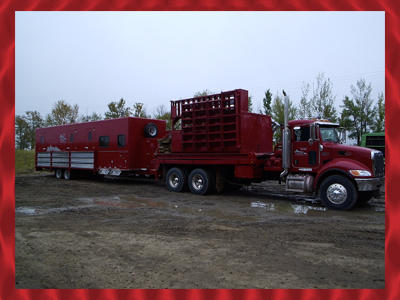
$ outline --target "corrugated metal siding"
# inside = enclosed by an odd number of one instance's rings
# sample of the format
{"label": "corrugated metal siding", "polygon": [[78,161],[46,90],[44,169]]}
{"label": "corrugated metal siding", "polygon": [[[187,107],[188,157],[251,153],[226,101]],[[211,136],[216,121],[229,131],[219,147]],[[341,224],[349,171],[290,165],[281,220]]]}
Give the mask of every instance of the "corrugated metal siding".
{"label": "corrugated metal siding", "polygon": [[72,167],[70,168],[83,169],[94,169],[94,152],[41,152],[37,154],[37,167],[67,168]]}

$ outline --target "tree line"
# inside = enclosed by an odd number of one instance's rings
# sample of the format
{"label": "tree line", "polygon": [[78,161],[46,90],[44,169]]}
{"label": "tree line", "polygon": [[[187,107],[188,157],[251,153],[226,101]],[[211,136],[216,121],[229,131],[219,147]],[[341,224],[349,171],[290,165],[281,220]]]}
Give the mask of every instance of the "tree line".
{"label": "tree line", "polygon": [[[379,95],[375,105],[371,95],[372,89],[371,83],[367,84],[364,78],[359,79],[355,85],[352,84],[350,88],[350,96],[346,95],[342,101],[340,107],[343,110],[339,113],[335,106],[336,97],[333,93],[333,83],[329,78],[325,79],[324,73],[320,73],[316,78],[316,86],[310,94],[310,83],[304,83],[301,88],[302,94],[299,105],[295,106],[289,98],[289,120],[298,119],[310,119],[314,118],[321,119],[327,119],[345,128],[349,133],[348,137],[355,140],[358,146],[360,145],[362,134],[374,132],[376,133],[385,131],[385,98],[382,91]],[[283,97],[278,93],[274,96],[268,88],[263,99],[263,106],[258,113],[270,115],[274,121],[280,124],[284,124],[284,102]],[[279,140],[280,132],[276,132],[277,137]]]}
{"label": "tree line", "polygon": [[160,105],[154,110],[153,114],[148,114],[143,103],[136,103],[131,107],[126,107],[126,101],[122,98],[116,102],[112,102],[108,104],[108,111],[104,113],[104,116],[95,112],[90,115],[79,115],[79,107],[77,104],[73,105],[68,104],[65,100],[60,100],[55,103],[50,113],[43,117],[41,115],[38,111],[28,111],[23,115],[16,115],[15,120],[15,145],[17,149],[35,149],[35,133],[37,128],[53,126],[63,125],[81,122],[86,122],[132,116],[135,117],[161,119],[167,121],[167,128],[171,128],[171,115],[164,105]]}
{"label": "tree line", "polygon": [[[316,86],[310,94],[310,83],[304,83],[301,89],[302,93],[299,105],[295,106],[289,97],[289,120],[314,118],[327,119],[344,127],[349,131],[349,138],[356,140],[359,146],[362,134],[372,132],[385,132],[385,100],[383,92],[379,94],[376,105],[371,96],[372,88],[371,83],[367,85],[364,79],[358,80],[356,84],[350,86],[350,96],[345,96],[340,106],[343,110],[339,113],[335,107],[336,97],[333,93],[333,84],[329,78],[325,79],[324,73],[320,73],[316,78]],[[108,110],[103,116],[94,112],[90,115],[79,115],[79,105],[69,105],[65,100],[60,100],[55,103],[50,113],[43,117],[36,111],[28,111],[23,115],[15,115],[15,135],[16,149],[34,149],[36,128],[69,124],[132,116],[135,117],[161,119],[167,121],[167,129],[171,129],[171,115],[164,105],[157,106],[152,114],[148,114],[143,103],[135,103],[132,107],[126,106],[126,102],[122,97],[119,101],[108,103]],[[265,93],[262,103],[262,107],[257,110],[261,114],[270,115],[275,123],[284,124],[284,102],[282,94],[277,92],[274,96],[268,88]],[[209,95],[214,93],[208,90],[195,93],[194,97]],[[249,95],[249,111],[253,111],[253,97]],[[280,132],[276,130],[276,139],[280,139]]]}

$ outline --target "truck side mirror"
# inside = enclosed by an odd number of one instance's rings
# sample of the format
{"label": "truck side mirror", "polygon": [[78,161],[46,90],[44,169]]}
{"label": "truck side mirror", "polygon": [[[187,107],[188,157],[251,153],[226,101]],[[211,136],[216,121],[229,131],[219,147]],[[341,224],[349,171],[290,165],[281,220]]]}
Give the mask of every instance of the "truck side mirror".
{"label": "truck side mirror", "polygon": [[341,137],[341,141],[344,145],[346,142],[346,129],[344,128],[340,128],[341,130],[341,135],[340,139]]}

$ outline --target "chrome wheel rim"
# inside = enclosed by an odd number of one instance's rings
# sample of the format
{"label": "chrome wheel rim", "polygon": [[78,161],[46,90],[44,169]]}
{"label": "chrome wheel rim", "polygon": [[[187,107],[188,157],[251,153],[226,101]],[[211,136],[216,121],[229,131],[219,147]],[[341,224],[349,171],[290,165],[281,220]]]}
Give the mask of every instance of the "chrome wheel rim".
{"label": "chrome wheel rim", "polygon": [[200,175],[195,175],[194,177],[193,175],[192,181],[192,185],[196,190],[200,190],[202,189],[204,185],[204,181],[202,176]]}
{"label": "chrome wheel rim", "polygon": [[150,135],[154,136],[155,135],[157,131],[156,127],[152,126],[149,128],[149,131]]}
{"label": "chrome wheel rim", "polygon": [[327,190],[327,197],[329,200],[330,201],[335,204],[341,204],[345,202],[347,198],[347,189],[341,184],[336,183],[331,185],[330,185]]}
{"label": "chrome wheel rim", "polygon": [[175,173],[171,174],[169,178],[169,182],[170,186],[175,187],[179,186],[180,180],[179,176]]}

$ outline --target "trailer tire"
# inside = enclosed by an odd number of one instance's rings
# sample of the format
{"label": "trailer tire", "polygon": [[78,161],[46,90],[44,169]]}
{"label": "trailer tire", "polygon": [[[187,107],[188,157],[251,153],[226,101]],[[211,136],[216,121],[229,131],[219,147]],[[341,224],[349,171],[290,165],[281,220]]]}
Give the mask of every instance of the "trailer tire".
{"label": "trailer tire", "polygon": [[55,177],[58,179],[62,179],[63,177],[63,170],[61,169],[56,169],[55,172]]}
{"label": "trailer tire", "polygon": [[170,191],[177,192],[181,192],[187,189],[187,184],[188,176],[186,170],[179,168],[174,167],[170,169],[167,173],[166,180],[167,187]]}
{"label": "trailer tire", "polygon": [[325,206],[332,209],[341,210],[348,210],[352,208],[356,204],[358,196],[356,188],[353,182],[343,176],[338,175],[334,175],[325,179],[322,183],[320,187],[320,196],[321,200]]}
{"label": "trailer tire", "polygon": [[210,192],[213,186],[212,182],[212,178],[210,174],[207,170],[203,169],[195,169],[190,173],[189,178],[189,187],[192,193],[195,194],[200,195],[204,195]]}
{"label": "trailer tire", "polygon": [[67,180],[71,180],[73,179],[72,176],[71,172],[67,169],[65,169],[63,173],[63,178]]}
{"label": "trailer tire", "polygon": [[144,133],[146,137],[151,138],[155,138],[157,136],[158,132],[158,128],[156,124],[152,123],[148,123],[145,127],[144,129]]}

